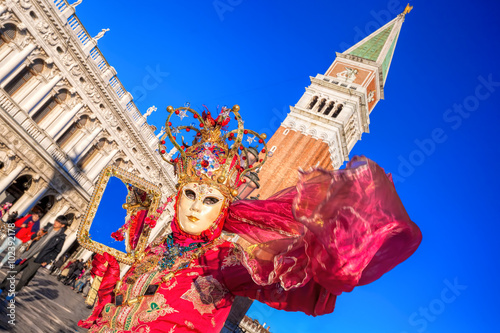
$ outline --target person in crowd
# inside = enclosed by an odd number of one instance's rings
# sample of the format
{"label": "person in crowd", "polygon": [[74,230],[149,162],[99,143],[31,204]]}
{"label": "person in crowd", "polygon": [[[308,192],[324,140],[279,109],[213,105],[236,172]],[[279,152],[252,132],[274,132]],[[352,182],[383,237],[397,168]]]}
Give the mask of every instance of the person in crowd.
{"label": "person in crowd", "polygon": [[64,284],[68,285],[72,285],[82,272],[84,268],[83,260],[81,259],[75,262],[74,270],[69,274],[67,279],[64,282]]}
{"label": "person in crowd", "polygon": [[[33,278],[40,267],[44,267],[53,260],[55,259],[62,249],[66,236],[64,232],[67,226],[67,220],[65,216],[58,216],[55,220],[53,225],[48,229],[48,233],[37,242],[27,251],[22,256],[26,259],[22,264],[18,266],[14,272],[9,272],[0,284],[0,294],[4,291],[10,282],[9,278],[22,272],[20,279],[14,288],[16,292],[20,291]],[[16,294],[10,293],[5,300],[10,301]]]}
{"label": "person in crowd", "polygon": [[1,218],[8,213],[9,210],[12,205],[12,203],[8,202],[0,206],[0,218]]}
{"label": "person in crowd", "polygon": [[75,261],[73,260],[69,260],[67,264],[61,269],[61,273],[58,275],[57,279],[60,281],[62,281],[67,278],[71,268],[74,265]]}
{"label": "person in crowd", "polygon": [[59,274],[64,263],[68,258],[69,256],[68,254],[64,254],[66,255],[60,257],[54,264],[51,269],[51,274]]}
{"label": "person in crowd", "polygon": [[44,236],[48,233],[48,227],[46,226],[45,228],[41,229],[36,233],[32,235],[30,241],[29,241],[26,243],[27,245],[24,251],[28,251],[31,247],[32,246]]}
{"label": "person in crowd", "polygon": [[16,221],[18,217],[18,213],[19,212],[15,211],[10,212],[9,210],[9,213],[8,218],[6,223],[15,223],[15,221]]}
{"label": "person in crowd", "polygon": [[76,283],[74,287],[71,288],[77,292],[77,293],[81,293],[86,284],[90,283],[91,271],[89,268],[85,268],[84,271],[79,278]]}
{"label": "person in crowd", "polygon": [[[40,213],[34,212],[18,219],[15,223],[15,238],[7,237],[4,241],[0,248],[0,254],[5,251],[9,247],[13,247],[16,249],[20,247],[24,243],[30,241],[32,236],[38,232],[40,228]],[[0,263],[0,269],[8,259],[10,255],[6,254]]]}
{"label": "person in crowd", "polygon": [[89,278],[86,284],[82,287],[82,291],[81,292],[83,297],[85,298],[87,297],[92,285],[93,279],[89,268]]}

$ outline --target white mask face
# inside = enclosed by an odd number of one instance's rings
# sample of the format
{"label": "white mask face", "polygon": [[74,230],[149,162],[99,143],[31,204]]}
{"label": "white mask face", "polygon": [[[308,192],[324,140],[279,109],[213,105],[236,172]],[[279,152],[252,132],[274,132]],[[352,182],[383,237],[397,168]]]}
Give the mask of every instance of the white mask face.
{"label": "white mask face", "polygon": [[219,190],[206,184],[188,183],[182,189],[180,194],[178,214],[179,227],[185,232],[192,235],[198,235],[212,226],[213,222],[217,219],[225,202],[225,198]]}

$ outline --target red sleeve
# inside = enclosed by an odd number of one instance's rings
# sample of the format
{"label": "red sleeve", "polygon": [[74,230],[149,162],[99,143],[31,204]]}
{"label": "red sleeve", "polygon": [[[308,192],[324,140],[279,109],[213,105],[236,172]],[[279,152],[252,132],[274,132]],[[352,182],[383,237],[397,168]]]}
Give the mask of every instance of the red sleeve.
{"label": "red sleeve", "polygon": [[285,290],[277,283],[265,286],[261,286],[255,283],[252,279],[246,268],[239,261],[233,248],[228,251],[221,251],[222,261],[221,269],[223,281],[230,292],[236,296],[242,296],[257,300],[279,310],[294,311],[300,311],[313,316],[317,316],[334,312],[336,297],[312,279],[301,287]]}
{"label": "red sleeve", "polygon": [[15,227],[21,227],[21,225],[32,215],[25,215],[27,216],[18,219],[15,223]]}

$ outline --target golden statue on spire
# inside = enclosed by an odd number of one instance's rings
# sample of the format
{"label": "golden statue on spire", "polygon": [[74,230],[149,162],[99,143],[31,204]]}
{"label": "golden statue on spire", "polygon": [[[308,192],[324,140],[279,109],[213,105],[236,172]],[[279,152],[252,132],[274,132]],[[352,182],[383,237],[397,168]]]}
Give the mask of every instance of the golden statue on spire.
{"label": "golden statue on spire", "polygon": [[406,14],[410,13],[410,12],[413,8],[414,7],[409,5],[411,4],[408,3],[403,13],[403,15],[407,15]]}

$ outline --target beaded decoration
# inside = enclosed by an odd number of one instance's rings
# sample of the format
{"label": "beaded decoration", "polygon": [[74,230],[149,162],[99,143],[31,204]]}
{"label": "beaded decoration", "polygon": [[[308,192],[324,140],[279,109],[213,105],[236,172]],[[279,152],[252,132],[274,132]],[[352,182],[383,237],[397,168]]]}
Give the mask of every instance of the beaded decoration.
{"label": "beaded decoration", "polygon": [[[193,243],[187,246],[181,246],[178,244],[174,244],[174,240],[172,234],[169,234],[165,242],[166,248],[164,252],[163,256],[158,263],[160,270],[171,270],[175,263],[177,259],[187,253],[200,248],[207,243],[200,242],[198,243]],[[184,268],[189,266],[190,260],[182,264],[180,268]]]}

